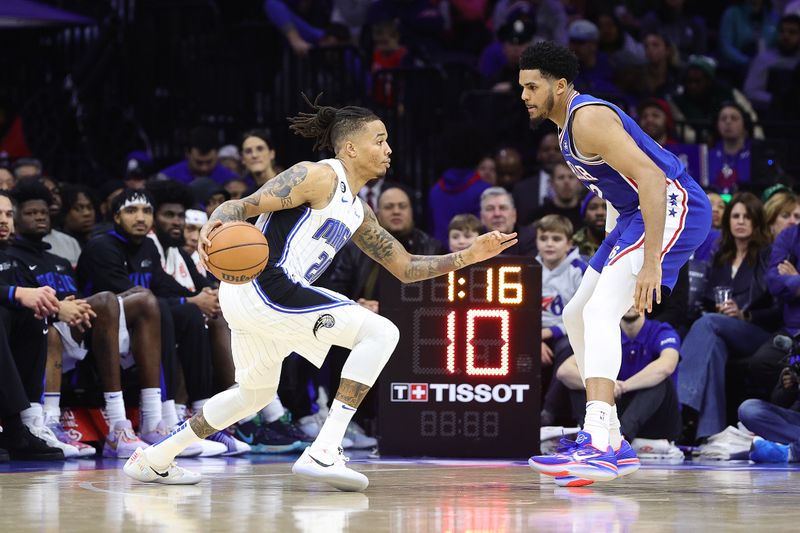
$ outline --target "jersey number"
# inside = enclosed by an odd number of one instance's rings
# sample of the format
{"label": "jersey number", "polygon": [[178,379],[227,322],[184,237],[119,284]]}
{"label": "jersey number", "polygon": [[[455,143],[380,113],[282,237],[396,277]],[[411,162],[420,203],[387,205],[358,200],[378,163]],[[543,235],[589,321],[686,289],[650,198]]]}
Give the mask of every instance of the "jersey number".
{"label": "jersey number", "polygon": [[329,256],[327,252],[322,252],[319,257],[317,261],[311,265],[305,274],[304,277],[309,283],[313,283],[324,271],[328,267],[332,260],[332,257]]}
{"label": "jersey number", "polygon": [[567,165],[575,175],[586,187],[600,198],[603,199],[603,195],[601,191],[593,182],[599,181],[585,169],[579,165],[575,165],[567,160]]}

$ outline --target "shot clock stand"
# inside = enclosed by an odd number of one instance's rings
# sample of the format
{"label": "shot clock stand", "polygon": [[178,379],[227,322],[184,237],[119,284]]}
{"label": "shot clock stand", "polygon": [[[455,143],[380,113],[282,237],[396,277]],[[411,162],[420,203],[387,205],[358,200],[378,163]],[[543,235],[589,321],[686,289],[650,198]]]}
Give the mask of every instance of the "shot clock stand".
{"label": "shot clock stand", "polygon": [[533,257],[500,256],[441,277],[412,284],[403,284],[383,271],[381,282],[381,313],[400,328],[400,342],[379,379],[379,437],[381,453],[385,455],[495,458],[525,458],[538,452],[540,423],[541,268]]}

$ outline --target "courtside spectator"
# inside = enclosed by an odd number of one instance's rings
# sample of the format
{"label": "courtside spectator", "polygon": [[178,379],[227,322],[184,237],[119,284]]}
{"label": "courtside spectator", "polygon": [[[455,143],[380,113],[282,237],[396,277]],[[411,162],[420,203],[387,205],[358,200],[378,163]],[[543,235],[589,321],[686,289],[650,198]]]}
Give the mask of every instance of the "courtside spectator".
{"label": "courtside spectator", "polygon": [[238,176],[223,166],[218,160],[217,143],[217,138],[213,130],[207,127],[198,127],[190,131],[185,160],[160,171],[161,176],[183,183],[188,184],[199,178],[209,178],[221,186]]}

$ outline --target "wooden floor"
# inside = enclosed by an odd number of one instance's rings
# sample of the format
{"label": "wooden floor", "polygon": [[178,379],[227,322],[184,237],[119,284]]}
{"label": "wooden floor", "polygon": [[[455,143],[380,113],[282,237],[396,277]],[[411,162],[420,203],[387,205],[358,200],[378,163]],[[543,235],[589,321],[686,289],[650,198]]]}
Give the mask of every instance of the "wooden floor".
{"label": "wooden floor", "polygon": [[183,461],[183,465],[202,472],[205,479],[197,486],[177,487],[138,484],[121,475],[121,461],[71,461],[53,468],[31,463],[0,464],[0,531],[74,532],[163,531],[174,533],[209,531],[239,532],[431,532],[474,533],[532,531],[616,532],[651,531],[799,531],[800,469],[783,467],[766,468],[740,463],[670,466],[648,465],[628,478],[578,489],[564,489],[533,473],[524,463],[480,461],[355,460],[350,464],[370,477],[371,484],[365,493],[344,493],[292,477],[290,467],[292,457],[262,459],[208,459]]}

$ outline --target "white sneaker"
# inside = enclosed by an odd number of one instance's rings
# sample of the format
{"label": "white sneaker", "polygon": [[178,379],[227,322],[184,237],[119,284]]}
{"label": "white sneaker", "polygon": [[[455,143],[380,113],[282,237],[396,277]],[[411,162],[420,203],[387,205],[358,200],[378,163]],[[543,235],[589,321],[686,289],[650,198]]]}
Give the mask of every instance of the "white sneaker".
{"label": "white sneaker", "polygon": [[80,450],[76,447],[60,441],[55,435],[50,428],[44,425],[44,418],[38,416],[34,418],[33,423],[28,428],[33,435],[45,441],[48,446],[61,449],[66,459],[78,457],[81,455]]}
{"label": "white sneaker", "polygon": [[669,464],[678,464],[683,462],[685,458],[684,453],[676,446],[671,442],[666,439],[650,439],[636,438],[631,442],[631,446],[635,451],[640,460],[646,462],[651,461],[661,463],[665,462]]}
{"label": "white sneaker", "polygon": [[356,422],[351,421],[346,430],[345,437],[353,442],[352,446],[346,447],[343,442],[342,448],[367,449],[376,448],[378,445],[378,440],[367,435],[363,428],[361,428]]}
{"label": "white sneaker", "polygon": [[146,458],[142,448],[138,448],[124,465],[123,470],[125,474],[134,479],[143,482],[159,483],[171,485],[188,485],[197,484],[201,479],[201,475],[184,469],[180,467],[174,462],[170,463],[166,470],[162,472],[157,471],[153,466]]}
{"label": "white sneaker", "polygon": [[205,439],[196,443],[202,450],[198,457],[215,457],[228,453],[228,446],[220,442],[207,439]]}
{"label": "white sneaker", "polygon": [[[155,444],[166,438],[171,434],[167,429],[166,421],[161,420],[153,430],[147,433],[143,432],[140,433],[140,439],[145,443],[151,445]],[[186,458],[199,456],[203,453],[203,449],[201,445],[197,443],[193,443],[180,452],[177,457]],[[180,424],[171,430],[174,431],[180,429],[181,424]]]}
{"label": "white sneaker", "polygon": [[369,483],[368,477],[358,472],[347,468],[346,464],[349,458],[344,456],[342,448],[338,448],[334,453],[327,450],[319,450],[311,451],[311,447],[307,447],[301,456],[293,465],[292,472],[302,478],[314,481],[321,481],[327,483],[340,490],[356,492],[365,490]]}

